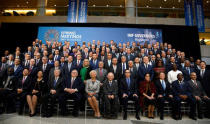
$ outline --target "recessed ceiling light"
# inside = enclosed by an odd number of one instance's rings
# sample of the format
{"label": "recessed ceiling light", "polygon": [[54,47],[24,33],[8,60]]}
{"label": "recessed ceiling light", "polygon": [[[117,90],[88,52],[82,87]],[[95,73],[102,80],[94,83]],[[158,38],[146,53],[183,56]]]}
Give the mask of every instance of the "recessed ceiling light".
{"label": "recessed ceiling light", "polygon": [[160,8],[162,8],[161,5]]}
{"label": "recessed ceiling light", "polygon": [[53,5],[56,6],[56,5],[57,4]]}
{"label": "recessed ceiling light", "polygon": [[93,7],[97,6],[95,5],[94,3]]}
{"label": "recessed ceiling light", "polygon": [[173,6],[172,8],[174,9],[176,7]]}
{"label": "recessed ceiling light", "polygon": [[26,3],[28,4],[30,2],[27,1]]}
{"label": "recessed ceiling light", "polygon": [[119,6],[122,7],[122,5]]}
{"label": "recessed ceiling light", "polygon": [[149,0],[151,1],[153,0]]}
{"label": "recessed ceiling light", "polygon": [[165,3],[167,0],[164,0]]}
{"label": "recessed ceiling light", "polygon": [[182,0],[178,0],[179,4],[181,1]]}
{"label": "recessed ceiling light", "polygon": [[206,1],[206,3],[209,3],[209,1]]}
{"label": "recessed ceiling light", "polygon": [[149,8],[148,4],[146,7]]}
{"label": "recessed ceiling light", "polygon": [[105,5],[108,7],[109,7],[109,5]]}

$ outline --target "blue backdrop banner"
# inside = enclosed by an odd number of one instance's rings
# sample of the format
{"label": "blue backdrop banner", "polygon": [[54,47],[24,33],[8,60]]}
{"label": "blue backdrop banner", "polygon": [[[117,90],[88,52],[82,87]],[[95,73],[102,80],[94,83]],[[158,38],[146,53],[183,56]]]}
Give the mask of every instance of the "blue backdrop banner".
{"label": "blue backdrop banner", "polygon": [[77,20],[77,0],[69,0],[68,14],[67,21],[67,22],[71,23],[75,23]]}
{"label": "blue backdrop banner", "polygon": [[78,22],[81,23],[87,22],[87,12],[88,4],[88,0],[80,0],[79,3],[78,16]]}
{"label": "blue backdrop banner", "polygon": [[83,41],[87,42],[91,42],[92,40],[96,40],[104,41],[109,44],[110,40],[114,40],[117,43],[131,42],[136,41],[134,42],[139,42],[142,44],[146,43],[144,42],[153,43],[157,42],[162,42],[162,30],[160,29],[154,29],[134,28],[125,28],[107,27],[41,27],[43,26],[39,27],[38,35],[38,39],[42,40],[44,44],[47,41],[57,41],[61,42],[68,41],[72,42],[76,41],[81,45]]}
{"label": "blue backdrop banner", "polygon": [[188,26],[193,26],[193,21],[194,19],[192,5],[192,0],[184,0],[184,4],[185,16],[185,24]]}
{"label": "blue backdrop banner", "polygon": [[203,4],[203,0],[195,0],[195,10],[196,24],[198,28],[199,32],[205,32],[205,28],[204,17]]}

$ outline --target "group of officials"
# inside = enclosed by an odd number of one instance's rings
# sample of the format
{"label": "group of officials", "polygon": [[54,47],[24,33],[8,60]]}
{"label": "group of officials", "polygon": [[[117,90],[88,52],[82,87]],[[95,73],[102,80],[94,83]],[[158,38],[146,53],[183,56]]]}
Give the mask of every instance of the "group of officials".
{"label": "group of officials", "polygon": [[140,111],[147,111],[148,118],[154,118],[154,111],[156,107],[162,121],[164,118],[164,108],[167,102],[172,108],[172,118],[177,120],[182,119],[181,104],[184,100],[190,107],[189,117],[194,120],[205,117],[210,118],[210,70],[207,70],[205,62],[198,59],[196,60],[192,57],[186,57],[184,52],[172,48],[171,44],[164,43],[146,44],[142,45],[136,42],[120,44],[116,44],[112,39],[108,45],[106,42],[94,41],[79,45],[76,41],[71,47],[70,42],[53,42],[47,41],[44,45],[41,40],[36,39],[24,52],[17,46],[15,53],[6,50],[1,59],[0,66],[0,112],[12,113],[18,110],[18,114],[23,114],[24,106],[27,104],[29,108],[29,117],[36,116],[36,105],[41,104],[41,117],[49,117],[53,116],[55,104],[59,104],[60,114],[64,116],[68,115],[67,102],[69,99],[74,101],[74,108],[72,113],[75,117],[79,116],[79,111],[83,110],[86,102],[90,105],[94,112],[94,116],[99,119],[102,115],[106,118],[117,118],[118,111],[123,111],[123,119],[127,120],[128,101],[134,101],[135,111],[135,118],[140,121]]}

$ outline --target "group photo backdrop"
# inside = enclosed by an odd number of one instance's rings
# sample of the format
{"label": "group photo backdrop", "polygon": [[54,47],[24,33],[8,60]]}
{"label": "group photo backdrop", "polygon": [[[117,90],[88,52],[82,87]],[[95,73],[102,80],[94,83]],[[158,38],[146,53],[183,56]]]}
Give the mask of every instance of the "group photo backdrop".
{"label": "group photo backdrop", "polygon": [[[0,26],[0,41],[1,45],[0,54],[1,56],[5,50],[9,50],[12,53],[14,53],[17,46],[21,47],[22,52],[27,51],[27,46],[31,45],[34,40],[38,37],[39,31],[41,27],[64,28],[77,30],[82,27],[86,32],[82,32],[82,38],[81,41],[89,42],[93,40],[90,36],[86,37],[88,33],[92,33],[90,30],[85,30],[87,29],[101,28],[102,33],[104,33],[104,29],[114,32],[113,34],[106,31],[103,37],[99,37],[94,33],[95,40],[99,40],[103,41],[106,40],[106,42],[110,40],[114,40],[115,42],[119,42],[123,41],[127,42],[129,40],[126,34],[127,32],[130,33],[137,34],[138,37],[143,32],[147,30],[147,32],[152,31],[158,32],[159,37],[158,41],[161,42],[161,33],[162,35],[162,42],[166,42],[172,44],[173,48],[186,52],[186,56],[191,56],[195,58],[201,58],[200,46],[199,41],[198,28],[195,26],[189,26],[167,25],[150,25],[130,24],[126,24],[106,23],[2,23]],[[48,33],[48,38],[53,38],[55,34]],[[134,41],[136,39],[133,37],[130,42]],[[45,34],[41,34],[44,40]],[[124,32],[123,35],[124,39],[120,33]],[[98,29],[96,33],[100,33]],[[82,39],[84,38],[91,38],[89,39]],[[77,33],[80,34],[81,30]],[[111,38],[117,38],[116,40]],[[123,31],[120,30],[125,30],[125,32]]]}

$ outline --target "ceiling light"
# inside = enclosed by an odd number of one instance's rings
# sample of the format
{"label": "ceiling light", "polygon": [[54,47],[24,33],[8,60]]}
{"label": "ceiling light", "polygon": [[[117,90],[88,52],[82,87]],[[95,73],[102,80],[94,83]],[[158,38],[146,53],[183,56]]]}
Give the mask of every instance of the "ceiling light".
{"label": "ceiling light", "polygon": [[148,4],[146,7],[149,8]]}
{"label": "ceiling light", "polygon": [[179,4],[181,1],[182,0],[178,0]]}
{"label": "ceiling light", "polygon": [[167,0],[164,0],[165,3]]}
{"label": "ceiling light", "polygon": [[206,3],[209,3],[209,1],[206,1]]}
{"label": "ceiling light", "polygon": [[56,5],[57,4],[53,5],[56,6]]}
{"label": "ceiling light", "polygon": [[122,5],[119,6],[122,7]]}
{"label": "ceiling light", "polygon": [[161,5],[160,8],[162,8]]}
{"label": "ceiling light", "polygon": [[95,5],[94,3],[93,7],[97,6]]}
{"label": "ceiling light", "polygon": [[109,5],[105,5],[108,7],[109,7]]}
{"label": "ceiling light", "polygon": [[176,7],[173,6],[172,8],[174,9]]}

